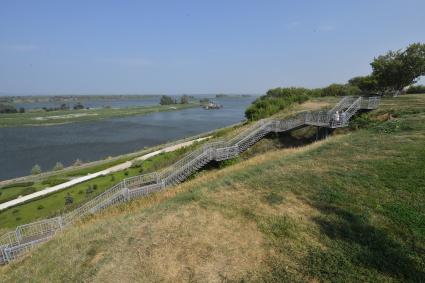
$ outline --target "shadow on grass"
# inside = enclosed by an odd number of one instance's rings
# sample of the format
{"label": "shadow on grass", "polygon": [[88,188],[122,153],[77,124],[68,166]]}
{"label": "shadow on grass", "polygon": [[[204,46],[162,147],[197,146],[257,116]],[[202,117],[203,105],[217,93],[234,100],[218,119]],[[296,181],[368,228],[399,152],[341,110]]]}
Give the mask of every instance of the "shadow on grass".
{"label": "shadow on grass", "polygon": [[[382,274],[387,274],[394,277],[415,282],[425,282],[425,272],[419,268],[416,263],[412,258],[415,253],[389,237],[387,233],[382,230],[371,225],[366,217],[348,211],[334,206],[323,205],[318,207],[327,217],[318,217],[313,220],[320,225],[322,232],[332,239],[338,241],[330,250],[335,250],[336,254],[340,254],[349,260],[345,264],[348,269],[357,270],[356,266],[365,268],[373,272],[374,270]],[[319,255],[320,259],[323,255]],[[328,253],[327,251],[322,253]]]}

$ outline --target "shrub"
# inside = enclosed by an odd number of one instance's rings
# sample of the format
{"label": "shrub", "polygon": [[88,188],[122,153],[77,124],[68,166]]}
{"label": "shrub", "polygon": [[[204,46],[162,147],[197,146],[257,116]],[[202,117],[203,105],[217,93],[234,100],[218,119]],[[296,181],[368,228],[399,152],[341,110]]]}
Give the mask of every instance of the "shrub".
{"label": "shrub", "polygon": [[37,163],[36,166],[35,164],[31,170],[31,174],[33,175],[37,175],[41,173],[42,172],[41,168]]}
{"label": "shrub", "polygon": [[365,112],[364,114],[357,116],[352,117],[352,118],[349,125],[351,129],[369,128],[369,127],[374,125],[375,123],[376,125],[376,121],[372,120]]}
{"label": "shrub", "polygon": [[286,108],[295,103],[301,103],[307,101],[312,92],[311,90],[303,88],[293,88],[277,88],[269,90],[266,95],[262,96],[254,101],[251,106],[249,106],[245,112],[246,118],[250,120],[257,120],[268,117]]}
{"label": "shrub", "polygon": [[73,203],[74,201],[73,197],[69,194],[71,193],[68,193],[65,197],[65,205],[69,205]]}
{"label": "shrub", "polygon": [[89,185],[86,190],[86,195],[90,195],[89,194],[93,193],[93,188]]}
{"label": "shrub", "polygon": [[39,210],[44,209],[44,206],[42,205],[40,205],[36,208]]}
{"label": "shrub", "polygon": [[396,119],[392,120],[390,120],[376,125],[374,128],[375,131],[379,133],[386,134],[391,134],[399,131],[403,129],[400,120]]}
{"label": "shrub", "polygon": [[64,166],[61,162],[56,162],[55,166],[53,167],[53,171],[56,171],[61,170],[65,167]]}
{"label": "shrub", "polygon": [[176,102],[172,97],[164,95],[162,95],[160,99],[160,105],[167,105],[176,104]]}
{"label": "shrub", "polygon": [[240,161],[240,158],[236,157],[236,158],[229,159],[221,161],[220,160],[219,167],[220,168],[222,168],[236,164]]}
{"label": "shrub", "polygon": [[360,89],[356,86],[352,85],[338,84],[332,84],[322,89],[321,96],[352,96],[357,95],[361,93]]}
{"label": "shrub", "polygon": [[407,93],[410,94],[425,94],[425,85],[415,85],[408,88]]}

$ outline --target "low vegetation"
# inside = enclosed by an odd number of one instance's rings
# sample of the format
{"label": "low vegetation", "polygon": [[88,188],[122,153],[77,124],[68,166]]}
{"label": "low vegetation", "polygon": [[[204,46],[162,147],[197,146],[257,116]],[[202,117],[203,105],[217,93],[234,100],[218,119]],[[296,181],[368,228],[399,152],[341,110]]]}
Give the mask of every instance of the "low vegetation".
{"label": "low vegetation", "polygon": [[24,113],[19,113],[1,114],[0,127],[9,127],[43,125],[50,125],[70,123],[79,122],[99,120],[111,118],[139,115],[143,115],[154,112],[179,110],[191,107],[199,106],[198,104],[186,103],[184,104],[177,104],[172,107],[168,105],[134,107],[126,108],[104,108],[94,109],[64,110],[52,111],[48,112],[41,110],[28,111]]}
{"label": "low vegetation", "polygon": [[276,150],[217,169],[203,172],[196,178],[176,187],[98,214],[63,233],[34,251],[31,256],[1,269],[0,274],[4,282],[32,281],[37,282],[55,281],[64,282],[87,281],[99,282],[134,281],[152,282],[163,281],[180,282],[228,281],[249,282],[420,282],[425,281],[425,206],[425,181],[423,174],[425,167],[425,96],[410,95],[391,99],[384,99],[381,108],[362,117],[356,131],[343,135],[338,135],[304,147]]}

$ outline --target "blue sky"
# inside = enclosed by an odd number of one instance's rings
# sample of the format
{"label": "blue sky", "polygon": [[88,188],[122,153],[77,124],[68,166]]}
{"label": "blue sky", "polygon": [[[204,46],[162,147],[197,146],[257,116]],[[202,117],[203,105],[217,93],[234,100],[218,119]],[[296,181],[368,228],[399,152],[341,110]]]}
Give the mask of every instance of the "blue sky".
{"label": "blue sky", "polygon": [[392,49],[400,49],[414,42],[425,42],[425,0],[364,0],[348,1],[343,0],[303,1],[232,1],[183,1],[70,1],[38,1],[0,0],[0,94],[58,94],[167,93],[172,94],[189,93],[264,93],[267,89],[279,86],[321,87],[334,82],[344,82],[354,76],[370,73],[369,64],[373,57]]}

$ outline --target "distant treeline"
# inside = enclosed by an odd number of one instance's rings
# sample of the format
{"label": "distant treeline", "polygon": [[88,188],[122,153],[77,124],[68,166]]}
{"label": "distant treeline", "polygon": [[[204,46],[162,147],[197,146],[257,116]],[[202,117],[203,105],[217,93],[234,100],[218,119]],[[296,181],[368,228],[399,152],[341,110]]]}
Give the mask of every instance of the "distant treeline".
{"label": "distant treeline", "polygon": [[108,100],[131,99],[144,99],[148,98],[159,97],[159,95],[61,95],[49,96],[43,95],[41,96],[36,95],[32,96],[5,96],[0,99],[12,103],[31,103],[48,102],[52,103],[69,102],[88,101],[97,100]]}
{"label": "distant treeline", "polygon": [[160,99],[160,105],[164,105],[181,104],[188,104],[190,100],[195,98],[192,96],[184,95],[179,98],[181,99],[174,98],[170,96],[164,95],[162,95]]}
{"label": "distant treeline", "polygon": [[23,113],[25,112],[25,108],[21,107],[18,110],[13,104],[9,103],[0,102],[0,113]]}

